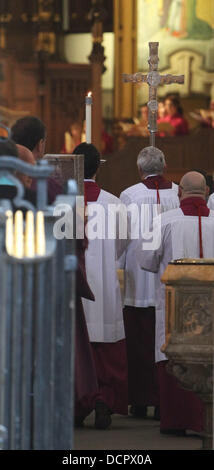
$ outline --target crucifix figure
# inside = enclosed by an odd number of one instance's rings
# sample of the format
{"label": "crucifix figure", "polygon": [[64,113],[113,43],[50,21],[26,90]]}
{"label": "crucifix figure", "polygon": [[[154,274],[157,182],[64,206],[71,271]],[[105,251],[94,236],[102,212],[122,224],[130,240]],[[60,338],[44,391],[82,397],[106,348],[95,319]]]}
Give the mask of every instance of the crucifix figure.
{"label": "crucifix figure", "polygon": [[170,84],[174,83],[183,84],[184,82],[184,75],[176,76],[169,74],[164,75],[160,75],[158,71],[158,64],[159,60],[158,56],[158,52],[159,42],[150,42],[149,44],[150,56],[148,61],[149,65],[149,74],[145,75],[139,72],[132,75],[130,74],[123,74],[123,81],[126,82],[141,83],[141,82],[149,84],[149,98],[148,107],[149,115],[148,120],[149,122],[148,127],[150,134],[150,145],[155,147],[155,134],[158,130],[157,125],[157,115],[158,111],[157,92],[157,87],[161,84]]}

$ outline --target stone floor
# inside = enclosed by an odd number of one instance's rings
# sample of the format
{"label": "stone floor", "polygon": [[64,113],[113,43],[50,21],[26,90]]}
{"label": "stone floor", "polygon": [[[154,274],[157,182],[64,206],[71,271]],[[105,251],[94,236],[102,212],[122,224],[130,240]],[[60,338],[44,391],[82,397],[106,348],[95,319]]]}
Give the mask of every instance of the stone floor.
{"label": "stone floor", "polygon": [[94,422],[94,414],[92,413],[85,421],[85,427],[75,431],[75,450],[194,450],[201,449],[202,445],[202,440],[200,436],[189,431],[187,437],[177,437],[170,435],[161,435],[159,429],[159,422],[152,419],[151,415],[146,419],[135,419],[130,416],[113,415],[111,428],[103,431],[95,430],[93,426]]}

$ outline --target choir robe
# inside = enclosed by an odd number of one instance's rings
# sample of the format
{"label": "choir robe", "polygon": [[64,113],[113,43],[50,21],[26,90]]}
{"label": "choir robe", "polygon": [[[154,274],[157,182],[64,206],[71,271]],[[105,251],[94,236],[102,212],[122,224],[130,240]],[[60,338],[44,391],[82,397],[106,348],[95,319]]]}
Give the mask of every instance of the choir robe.
{"label": "choir robe", "polygon": [[161,278],[168,264],[172,259],[191,258],[199,258],[200,249],[199,224],[198,209],[200,205],[202,232],[203,258],[214,258],[214,211],[209,211],[204,200],[198,197],[190,198],[181,201],[180,208],[169,211],[161,215],[161,241],[160,246],[156,251],[148,250],[142,250],[142,239],[138,244],[136,251],[136,256],[139,263],[142,268],[152,272],[157,273],[156,282],[156,360],[158,368],[159,383],[160,389],[160,426],[161,430],[185,429],[201,432],[203,428],[203,407],[201,401],[193,392],[182,389],[175,377],[167,373],[166,368],[167,361],[165,355],[160,350],[161,346],[165,343],[165,286],[161,282]]}
{"label": "choir robe", "polygon": [[[137,241],[132,240],[121,260],[120,267],[124,269],[124,283],[125,287],[124,294],[124,321],[127,345],[128,369],[129,404],[139,407],[147,406],[155,406],[159,405],[159,398],[157,374],[155,366],[155,274],[144,271],[140,268],[135,256],[135,252]],[[122,192],[120,196],[121,201],[127,206],[132,203],[136,203],[139,206],[146,204],[152,205],[157,203],[157,188],[158,188],[161,207],[162,212],[179,206],[178,191],[178,186],[171,182],[161,175],[154,175],[148,177],[142,182],[131,187]]]}
{"label": "choir robe", "polygon": [[214,210],[214,193],[212,193],[209,197],[207,205],[209,209],[210,209]]}
{"label": "choir robe", "polygon": [[[105,403],[113,413],[127,414],[128,410],[128,378],[126,348],[122,309],[122,303],[119,283],[117,275],[116,260],[121,253],[125,245],[118,240],[102,240],[96,239],[89,241],[88,249],[86,252],[86,267],[87,279],[95,297],[95,303],[84,299],[83,303],[88,330],[96,368],[99,388],[99,392],[93,398],[94,402],[101,401]],[[107,217],[107,212],[108,204],[120,204],[120,200],[111,194],[101,190],[93,180],[86,180],[85,185],[85,196],[88,205],[96,203],[101,205],[105,210],[105,217]]]}

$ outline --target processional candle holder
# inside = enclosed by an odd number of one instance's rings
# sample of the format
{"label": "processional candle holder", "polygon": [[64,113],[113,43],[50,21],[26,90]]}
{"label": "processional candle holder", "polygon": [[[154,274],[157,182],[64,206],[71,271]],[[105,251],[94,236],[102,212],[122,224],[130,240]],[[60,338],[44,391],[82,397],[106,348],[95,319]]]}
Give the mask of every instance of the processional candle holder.
{"label": "processional candle holder", "polygon": [[195,392],[202,400],[204,407],[204,431],[202,435],[203,439],[203,449],[213,449],[213,368],[214,344],[214,259],[183,259],[170,262],[162,277],[162,281],[166,287],[166,342],[161,349],[166,355],[169,361],[167,367],[168,371],[177,378],[183,388]]}

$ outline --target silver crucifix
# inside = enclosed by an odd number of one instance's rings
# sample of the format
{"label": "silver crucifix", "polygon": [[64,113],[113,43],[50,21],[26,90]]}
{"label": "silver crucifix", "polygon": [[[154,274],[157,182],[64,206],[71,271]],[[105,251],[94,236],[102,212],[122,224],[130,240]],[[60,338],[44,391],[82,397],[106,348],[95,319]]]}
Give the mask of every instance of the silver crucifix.
{"label": "silver crucifix", "polygon": [[159,60],[158,56],[158,52],[159,42],[150,42],[149,45],[150,56],[148,61],[149,65],[149,74],[145,75],[139,72],[132,75],[130,74],[123,74],[123,82],[143,83],[142,82],[149,84],[149,101],[147,105],[149,113],[148,122],[148,129],[150,133],[150,145],[155,147],[155,134],[158,130],[157,125],[158,105],[157,98],[157,87],[161,84],[170,84],[174,83],[183,84],[184,82],[184,75],[176,76],[169,74],[164,75],[160,75],[158,71],[158,64]]}

